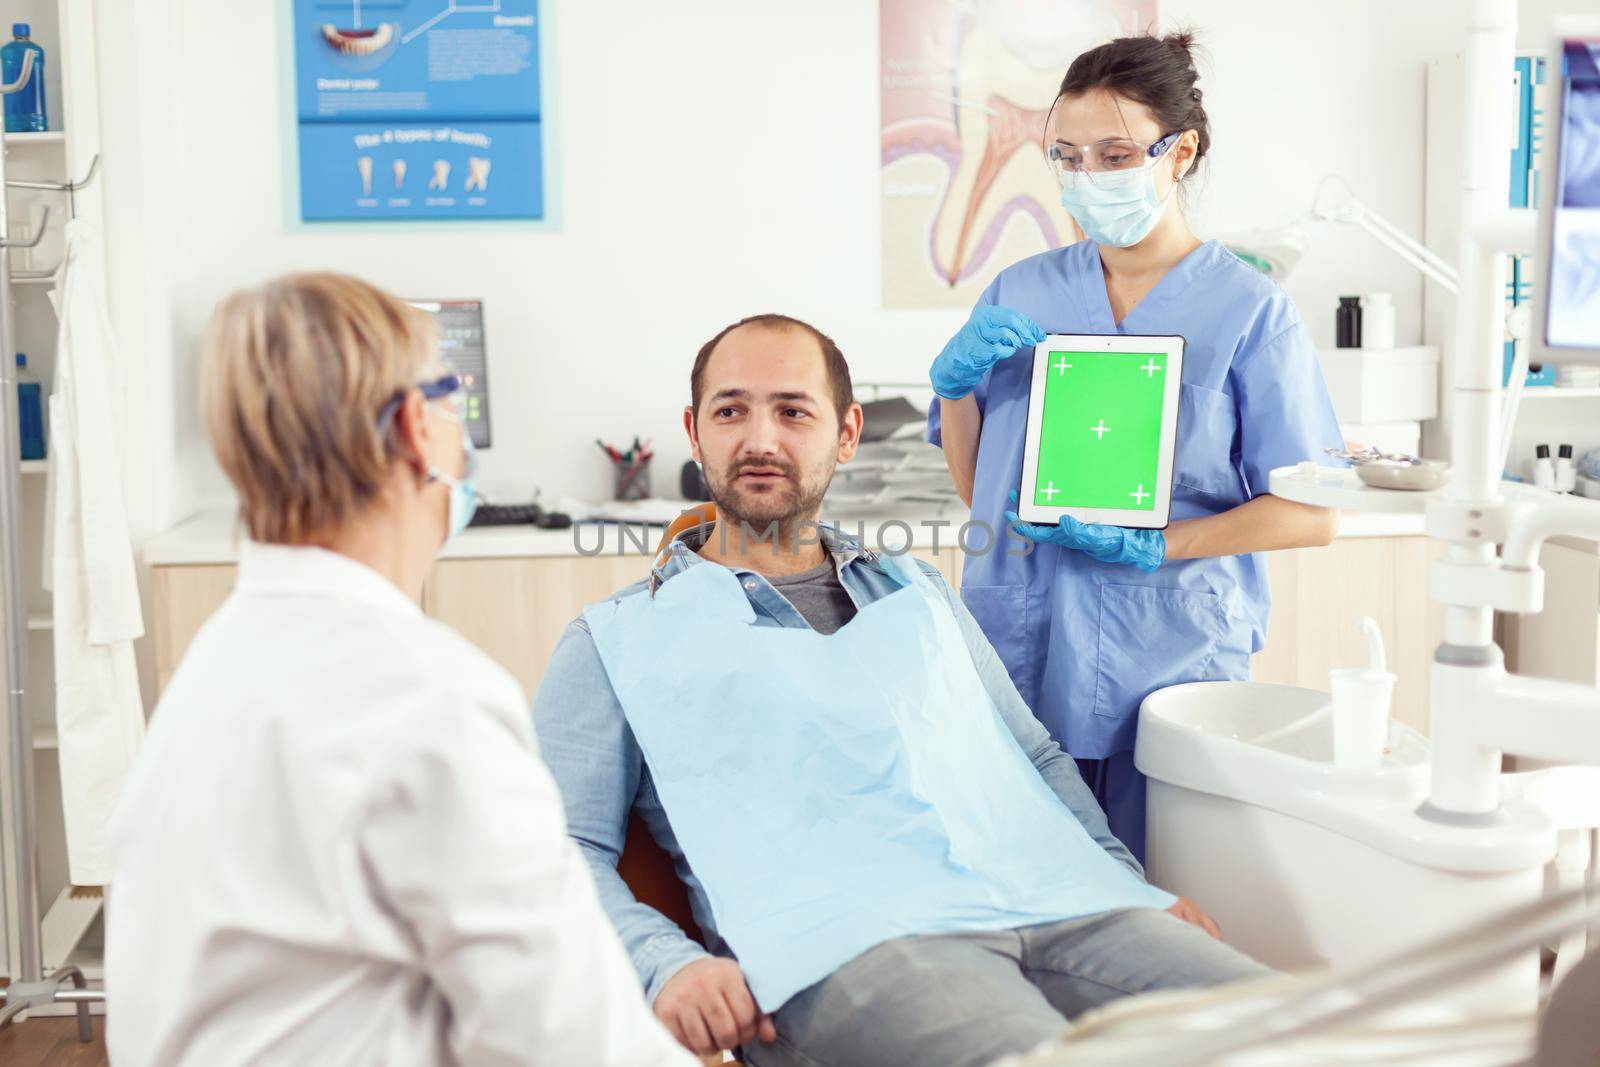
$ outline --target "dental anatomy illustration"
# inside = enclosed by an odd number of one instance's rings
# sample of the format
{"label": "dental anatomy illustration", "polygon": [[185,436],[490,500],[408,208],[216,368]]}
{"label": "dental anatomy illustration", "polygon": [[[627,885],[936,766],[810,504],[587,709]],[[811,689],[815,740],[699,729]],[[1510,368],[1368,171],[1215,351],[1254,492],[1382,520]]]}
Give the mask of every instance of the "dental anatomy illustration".
{"label": "dental anatomy illustration", "polygon": [[298,172],[297,215],[306,222],[546,218],[547,119],[541,109],[545,50],[541,45],[543,14],[552,0],[279,0],[292,19],[295,123],[294,170]]}
{"label": "dental anatomy illustration", "polygon": [[1107,37],[1140,32],[1155,19],[1156,0],[982,0],[880,0],[880,174],[883,299],[885,307],[970,307],[999,268],[1075,238],[1075,230],[1059,206],[1059,190],[1042,152],[1045,123],[1062,76],[1076,55]]}

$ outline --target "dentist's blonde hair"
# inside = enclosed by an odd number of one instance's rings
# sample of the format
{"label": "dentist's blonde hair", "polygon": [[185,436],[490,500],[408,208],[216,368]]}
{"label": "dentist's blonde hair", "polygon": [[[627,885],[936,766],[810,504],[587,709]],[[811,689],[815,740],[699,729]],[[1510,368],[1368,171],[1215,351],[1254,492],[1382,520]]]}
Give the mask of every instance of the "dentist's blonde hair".
{"label": "dentist's blonde hair", "polygon": [[337,273],[306,273],[283,276],[258,288],[236,292],[221,302],[209,326],[201,357],[200,382],[204,423],[218,461],[239,494],[240,519],[255,542],[307,544],[333,533],[383,493],[394,474],[393,421],[381,433],[376,421],[381,410],[396,394],[416,386],[437,360],[437,329],[425,313],[357,278]]}

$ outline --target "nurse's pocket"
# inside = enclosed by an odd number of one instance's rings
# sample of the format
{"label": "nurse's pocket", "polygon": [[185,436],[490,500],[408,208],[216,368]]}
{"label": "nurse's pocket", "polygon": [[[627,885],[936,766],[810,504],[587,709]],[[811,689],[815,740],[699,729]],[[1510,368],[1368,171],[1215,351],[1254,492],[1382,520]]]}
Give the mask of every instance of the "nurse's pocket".
{"label": "nurse's pocket", "polygon": [[1135,714],[1144,697],[1158,688],[1223,676],[1215,660],[1229,628],[1223,597],[1213,593],[1182,589],[1105,583],[1101,585],[1094,707],[1095,715],[1121,720]]}
{"label": "nurse's pocket", "polygon": [[1022,696],[1032,706],[1028,669],[1030,665],[1026,589],[1025,585],[971,586],[961,588],[962,600],[989,640]]}
{"label": "nurse's pocket", "polygon": [[1180,388],[1178,435],[1174,467],[1174,482],[1208,495],[1243,501],[1243,483],[1232,459],[1238,424],[1235,403],[1227,393],[1183,383]]}

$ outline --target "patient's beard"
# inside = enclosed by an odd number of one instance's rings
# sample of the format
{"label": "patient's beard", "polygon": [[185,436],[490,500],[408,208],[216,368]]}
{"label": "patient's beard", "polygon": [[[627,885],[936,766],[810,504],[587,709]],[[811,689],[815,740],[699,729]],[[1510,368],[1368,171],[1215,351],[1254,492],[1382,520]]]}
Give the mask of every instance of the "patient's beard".
{"label": "patient's beard", "polygon": [[[741,461],[724,470],[705,469],[708,491],[718,511],[719,536],[727,538],[727,548],[740,553],[759,543],[774,543],[790,551],[798,551],[798,543],[817,544],[816,535],[808,532],[803,541],[797,541],[796,532],[816,521],[822,501],[834,473],[832,464],[824,471],[801,472],[791,464],[773,459]],[[765,468],[781,469],[786,478],[763,491],[739,487],[738,476],[746,468]]]}

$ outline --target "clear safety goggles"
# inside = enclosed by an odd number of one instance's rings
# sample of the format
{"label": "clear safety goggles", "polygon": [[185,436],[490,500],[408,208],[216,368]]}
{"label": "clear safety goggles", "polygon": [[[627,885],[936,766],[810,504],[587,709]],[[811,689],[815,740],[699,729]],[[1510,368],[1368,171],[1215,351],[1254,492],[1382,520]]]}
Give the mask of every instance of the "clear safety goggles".
{"label": "clear safety goggles", "polygon": [[[436,405],[436,410],[458,424],[465,424],[467,415],[466,396],[463,379],[455,373],[415,385],[429,403]],[[476,475],[478,459],[476,452],[470,447],[471,441],[464,427],[463,438],[466,446],[463,471],[459,479],[430,468],[429,477],[453,486],[462,481],[469,481]],[[397,391],[381,409],[377,418],[377,428],[381,434],[386,434],[390,424],[410,390],[404,389]]]}
{"label": "clear safety goggles", "polygon": [[[463,381],[459,375],[449,374],[414,386],[430,403],[445,402],[439,410],[458,422],[464,422],[467,414],[467,401]],[[395,416],[410,390],[404,389],[397,391],[380,410],[376,422],[379,433],[387,433],[390,422]]]}
{"label": "clear safety goggles", "polygon": [[1052,171],[1062,186],[1084,180],[1095,185],[1097,178],[1153,166],[1182,135],[1183,131],[1176,131],[1154,142],[1140,142],[1129,139],[1107,139],[1083,147],[1054,142],[1047,146],[1046,152]]}

